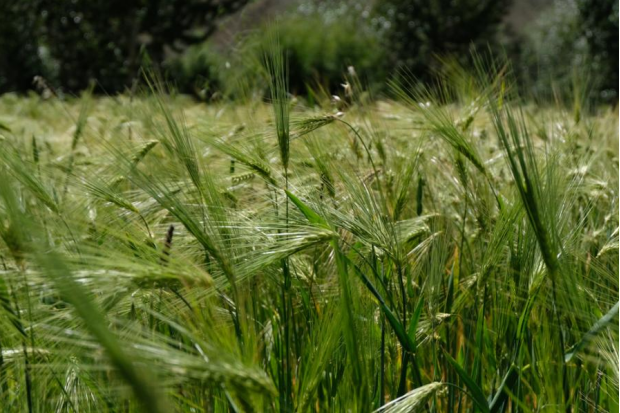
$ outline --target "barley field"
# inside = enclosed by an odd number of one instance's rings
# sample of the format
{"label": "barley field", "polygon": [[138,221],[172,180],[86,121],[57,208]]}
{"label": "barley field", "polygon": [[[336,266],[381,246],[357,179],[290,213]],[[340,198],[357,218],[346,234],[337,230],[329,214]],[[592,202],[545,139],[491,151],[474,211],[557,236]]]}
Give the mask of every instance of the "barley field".
{"label": "barley field", "polygon": [[339,98],[324,95],[312,105],[287,93],[285,65],[276,55],[267,63],[271,81],[269,98],[204,104],[170,92],[154,79],[149,92],[108,97],[41,98],[0,96],[0,404],[5,412],[374,412],[618,412],[618,108],[587,108],[577,90],[553,101],[524,100],[501,69],[484,75],[457,70],[432,86],[394,83],[395,99],[374,99],[351,73]]}

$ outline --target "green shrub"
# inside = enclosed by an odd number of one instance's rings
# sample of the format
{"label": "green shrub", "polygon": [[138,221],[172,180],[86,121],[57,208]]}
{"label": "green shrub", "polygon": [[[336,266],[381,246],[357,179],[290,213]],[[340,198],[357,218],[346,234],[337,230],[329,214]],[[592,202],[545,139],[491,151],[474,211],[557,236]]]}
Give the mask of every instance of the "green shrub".
{"label": "green shrub", "polygon": [[265,94],[266,84],[262,64],[265,51],[269,49],[273,41],[277,37],[286,55],[289,71],[290,93],[304,95],[310,88],[334,92],[341,91],[345,73],[351,65],[365,82],[372,85],[378,84],[385,79],[386,71],[383,52],[378,35],[367,26],[359,27],[355,18],[346,18],[336,21],[317,14],[307,16],[299,15],[291,15],[275,24],[269,24],[240,39],[234,50],[218,53],[210,42],[206,42],[189,50],[185,55],[169,64],[169,73],[181,91],[195,93],[206,88],[209,94],[213,94],[218,87],[222,93],[229,96],[240,97],[249,93]]}
{"label": "green shrub", "polygon": [[171,59],[165,63],[166,72],[169,78],[180,92],[192,94],[205,100],[211,99],[217,97],[223,89],[223,85],[224,77],[222,72],[226,69],[226,63],[223,63],[223,56],[213,48],[213,47],[208,41],[203,44],[192,46],[179,58]]}
{"label": "green shrub", "polygon": [[343,82],[343,75],[351,65],[370,84],[382,81],[385,76],[383,53],[377,34],[368,29],[357,25],[357,20],[353,18],[336,21],[327,21],[319,16],[288,18],[276,28],[269,29],[260,35],[256,44],[258,53],[265,49],[273,34],[273,30],[278,30],[281,44],[288,58],[290,88],[293,93],[302,93],[306,91],[307,81],[331,91],[336,91]]}

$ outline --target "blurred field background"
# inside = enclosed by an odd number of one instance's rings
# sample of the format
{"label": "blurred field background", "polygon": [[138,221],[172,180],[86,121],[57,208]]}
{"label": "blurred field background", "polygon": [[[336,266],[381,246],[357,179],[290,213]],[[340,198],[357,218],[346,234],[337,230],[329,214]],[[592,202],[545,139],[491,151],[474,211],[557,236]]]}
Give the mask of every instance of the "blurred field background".
{"label": "blurred field background", "polygon": [[309,95],[318,88],[337,94],[347,67],[353,66],[361,78],[376,91],[387,93],[386,80],[402,68],[420,80],[428,80],[442,58],[453,56],[467,63],[472,46],[508,56],[520,83],[540,96],[553,97],[553,88],[561,89],[572,82],[577,69],[579,78],[586,76],[594,92],[591,97],[604,102],[614,102],[618,97],[618,2],[613,0],[379,0],[372,1],[268,0],[135,0],[129,1],[47,0],[24,0],[19,2],[3,1],[0,10],[0,93],[37,90],[32,78],[39,76],[58,92],[76,94],[93,84],[97,94],[115,94],[134,89],[141,81],[140,68],[149,67],[161,71],[178,90],[204,100],[245,97],[265,92],[265,84],[257,67],[263,48],[277,25],[288,57],[291,91],[296,94]]}

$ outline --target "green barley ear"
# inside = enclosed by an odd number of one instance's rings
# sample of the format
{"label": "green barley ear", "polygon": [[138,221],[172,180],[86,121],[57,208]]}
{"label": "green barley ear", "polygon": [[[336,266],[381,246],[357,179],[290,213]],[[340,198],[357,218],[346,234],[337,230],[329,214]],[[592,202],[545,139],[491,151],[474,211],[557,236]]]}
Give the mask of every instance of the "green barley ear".
{"label": "green barley ear", "polygon": [[428,399],[435,395],[445,387],[445,384],[438,382],[433,382],[426,385],[419,387],[392,401],[386,404],[376,411],[375,413],[410,413],[426,411],[427,407],[426,403]]}
{"label": "green barley ear", "polygon": [[592,91],[596,85],[590,75],[588,66],[585,66],[581,68],[574,67],[572,71],[571,81],[571,86],[570,90],[571,94],[570,98],[572,101],[572,114],[575,125],[579,124],[584,119],[584,115],[587,116],[591,109],[592,100],[591,98],[593,94]]}
{"label": "green barley ear", "polygon": [[342,112],[338,112],[335,114],[330,114],[299,119],[292,121],[291,123],[294,128],[292,135],[293,135],[293,139],[300,138],[325,126],[334,122],[338,118],[344,114]]}
{"label": "green barley ear", "polygon": [[481,172],[483,176],[488,177],[489,173],[478,151],[471,138],[466,132],[466,124],[473,122],[473,117],[477,111],[474,106],[473,113],[462,122],[457,121],[445,104],[455,99],[455,92],[450,84],[441,81],[433,87],[426,86],[404,73],[399,79],[390,81],[389,86],[397,97],[408,106],[410,110],[421,115],[424,121],[424,125],[427,130],[447,143],[466,158]]}
{"label": "green barley ear", "polygon": [[76,122],[75,130],[72,139],[71,146],[71,150],[68,161],[66,178],[63,190],[63,197],[66,195],[70,179],[73,171],[75,160],[75,151],[83,135],[84,130],[86,126],[88,117],[92,104],[92,93],[94,88],[94,84],[91,84],[89,88],[84,92],[83,101],[78,118]]}
{"label": "green barley ear", "polygon": [[146,156],[159,142],[160,141],[154,140],[150,140],[140,147],[140,149],[132,156],[131,160],[134,167],[138,165]]}
{"label": "green barley ear", "polygon": [[[160,137],[160,141],[164,147],[174,154],[187,172],[189,177],[201,196],[204,196],[205,190],[203,182],[204,175],[201,170],[198,153],[193,138],[190,134],[183,113],[176,115],[173,111],[168,101],[169,97],[165,94],[167,91],[166,86],[161,78],[153,74],[146,77],[147,84],[155,98],[156,104],[160,112],[164,119],[164,123],[156,126],[156,131]],[[147,143],[145,155],[154,145],[149,147]]]}
{"label": "green barley ear", "polygon": [[264,61],[265,68],[269,77],[269,83],[270,95],[275,117],[276,130],[281,161],[285,170],[288,170],[289,157],[290,127],[289,122],[290,104],[288,94],[288,82],[289,84],[287,62],[277,34],[272,39],[268,50],[265,52]]}
{"label": "green barley ear", "polygon": [[114,191],[113,186],[108,185],[96,178],[90,178],[92,179],[82,181],[84,186],[89,193],[96,198],[115,205],[118,207],[132,212],[139,213],[138,209],[130,202]]}
{"label": "green barley ear", "polygon": [[542,196],[543,190],[541,173],[536,161],[533,144],[522,111],[518,109],[516,114],[506,105],[501,109],[491,101],[490,110],[493,124],[504,152],[517,189],[526,212],[528,219],[537,238],[543,259],[553,279],[557,278],[559,270],[557,236],[553,233],[554,229],[545,215]]}
{"label": "green barley ear", "polygon": [[599,251],[597,254],[597,259],[607,254],[615,252],[617,255],[619,250],[619,228],[616,228],[609,239],[603,247]]}
{"label": "green barley ear", "polygon": [[325,190],[332,199],[336,196],[335,182],[331,166],[327,158],[325,153],[322,152],[319,140],[309,136],[304,142],[306,148],[312,157],[314,161],[313,165],[319,175],[321,182],[321,191]]}
{"label": "green barley ear", "polygon": [[35,173],[32,166],[21,159],[17,153],[6,151],[0,151],[0,162],[2,162],[8,167],[8,172],[46,206],[55,213],[60,214],[60,207],[54,198],[48,187],[44,183]]}
{"label": "green barley ear", "polygon": [[422,153],[422,149],[418,147],[398,175],[396,192],[397,196],[393,210],[393,220],[398,221],[405,207],[405,205],[409,197],[411,183]]}
{"label": "green barley ear", "polygon": [[230,156],[232,160],[237,161],[245,166],[262,178],[271,185],[277,186],[277,182],[269,165],[258,157],[245,148],[238,147],[230,142],[221,139],[217,139],[210,142],[214,147]]}
{"label": "green barley ear", "polygon": [[32,150],[33,160],[34,164],[38,166],[40,158],[40,153],[35,136],[33,134],[32,139]]}

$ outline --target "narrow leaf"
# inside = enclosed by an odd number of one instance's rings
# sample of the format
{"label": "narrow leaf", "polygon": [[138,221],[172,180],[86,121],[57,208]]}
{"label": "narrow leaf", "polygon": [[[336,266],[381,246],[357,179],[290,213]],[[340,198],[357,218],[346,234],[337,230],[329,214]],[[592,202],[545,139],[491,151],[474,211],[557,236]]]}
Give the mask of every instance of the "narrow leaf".
{"label": "narrow leaf", "polygon": [[583,336],[581,340],[570,348],[565,354],[565,362],[569,362],[577,353],[587,346],[589,342],[612,321],[617,314],[618,316],[619,306],[620,302],[617,302],[606,314],[597,321],[587,333]]}
{"label": "narrow leaf", "polygon": [[456,360],[454,360],[444,349],[444,354],[447,360],[451,365],[457,373],[461,379],[466,385],[475,404],[481,409],[483,413],[490,413],[489,406],[485,396],[484,395],[482,390],[459,364]]}

